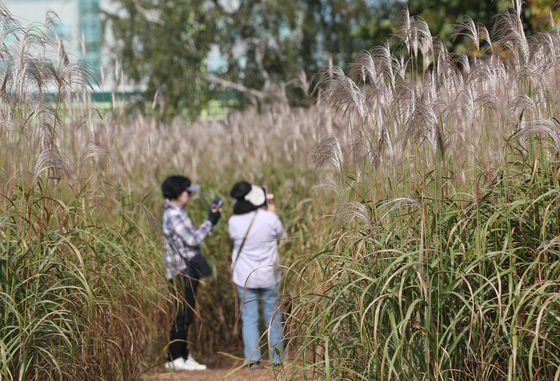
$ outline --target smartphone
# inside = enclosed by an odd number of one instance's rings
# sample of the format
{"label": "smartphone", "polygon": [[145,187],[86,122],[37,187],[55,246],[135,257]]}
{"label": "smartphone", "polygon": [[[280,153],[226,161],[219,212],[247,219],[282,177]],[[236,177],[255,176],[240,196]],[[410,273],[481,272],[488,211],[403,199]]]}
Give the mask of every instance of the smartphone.
{"label": "smartphone", "polygon": [[222,207],[224,202],[223,201],[220,197],[215,197],[213,201],[211,206],[211,210],[214,212],[218,211]]}

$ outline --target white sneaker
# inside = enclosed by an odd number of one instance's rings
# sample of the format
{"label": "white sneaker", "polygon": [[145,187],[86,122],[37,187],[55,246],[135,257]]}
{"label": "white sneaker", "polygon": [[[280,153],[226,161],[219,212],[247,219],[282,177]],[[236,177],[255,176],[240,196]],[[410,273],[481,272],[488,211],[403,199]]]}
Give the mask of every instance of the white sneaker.
{"label": "white sneaker", "polygon": [[184,361],[185,365],[193,370],[206,370],[207,368],[207,366],[203,364],[198,363],[192,356],[192,355],[189,354],[188,358]]}
{"label": "white sneaker", "polygon": [[182,357],[176,359],[172,361],[166,362],[165,367],[167,369],[178,371],[187,370],[191,370],[189,367],[188,369],[184,359]]}

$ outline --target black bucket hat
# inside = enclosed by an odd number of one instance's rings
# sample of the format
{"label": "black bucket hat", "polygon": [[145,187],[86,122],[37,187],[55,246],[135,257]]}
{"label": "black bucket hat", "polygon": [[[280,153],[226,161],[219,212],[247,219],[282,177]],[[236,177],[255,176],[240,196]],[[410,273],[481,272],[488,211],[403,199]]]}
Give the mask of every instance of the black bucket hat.
{"label": "black bucket hat", "polygon": [[188,177],[180,176],[168,176],[164,181],[161,186],[163,196],[167,199],[176,199],[185,191],[192,193],[200,191],[200,185],[192,183],[192,182]]}

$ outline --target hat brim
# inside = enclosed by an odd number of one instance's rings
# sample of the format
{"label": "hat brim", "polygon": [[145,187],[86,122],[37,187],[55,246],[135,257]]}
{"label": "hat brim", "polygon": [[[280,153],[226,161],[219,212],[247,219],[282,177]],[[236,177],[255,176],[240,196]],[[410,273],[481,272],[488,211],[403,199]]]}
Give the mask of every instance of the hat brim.
{"label": "hat brim", "polygon": [[186,190],[187,192],[194,193],[200,191],[200,185],[198,184],[191,184]]}

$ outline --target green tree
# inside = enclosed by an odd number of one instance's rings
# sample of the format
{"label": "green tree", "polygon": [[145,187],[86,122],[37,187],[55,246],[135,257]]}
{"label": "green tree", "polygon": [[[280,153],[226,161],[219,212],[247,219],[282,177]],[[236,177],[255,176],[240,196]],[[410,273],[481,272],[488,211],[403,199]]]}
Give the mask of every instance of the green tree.
{"label": "green tree", "polygon": [[[468,17],[472,18],[477,24],[483,24],[491,30],[496,15],[500,12],[512,7],[512,0],[506,0],[410,0],[406,1],[390,0],[380,1],[375,17],[359,27],[356,33],[361,38],[370,42],[372,46],[380,43],[397,30],[401,12],[406,6],[409,10],[410,15],[422,17],[430,27],[431,33],[445,43],[450,49],[457,50],[466,49],[462,38],[457,39],[453,38],[456,25]],[[528,33],[532,34],[542,29],[549,27],[550,12],[557,18],[558,12],[553,10],[556,0],[527,0],[523,2],[525,7],[522,16]]]}
{"label": "green tree", "polygon": [[[334,64],[344,65],[350,62],[355,54],[369,47],[368,42],[355,33],[357,28],[375,16],[377,4],[376,0],[287,0],[280,2],[254,0],[241,2],[237,9],[222,12],[227,15],[220,31],[220,47],[222,55],[227,58],[227,68],[221,77],[233,82],[240,82],[249,89],[267,90],[278,87],[285,89],[285,85],[303,70],[310,77],[316,73],[331,60]],[[297,101],[297,96],[292,96],[291,101]],[[240,49],[244,52],[240,57],[238,53]]]}
{"label": "green tree", "polygon": [[456,24],[468,17],[472,18],[476,22],[491,27],[493,18],[502,8],[501,1],[475,0],[466,1],[460,0],[409,0],[409,10],[412,15],[416,15],[422,17],[429,25],[433,35],[436,36],[450,47],[453,45],[453,36]]}
{"label": "green tree", "polygon": [[[183,111],[195,118],[206,107],[209,99],[227,90],[234,91],[241,105],[250,100],[267,98],[271,94],[287,92],[291,101],[296,103],[303,98],[287,85],[302,70],[310,78],[330,61],[338,65],[345,66],[354,59],[354,55],[381,43],[397,30],[402,9],[407,5],[411,15],[423,17],[427,22],[432,33],[454,50],[468,49],[462,39],[454,40],[452,36],[457,23],[467,17],[491,27],[495,14],[511,5],[511,0],[408,0],[290,0],[278,1],[254,0],[112,0],[119,8],[115,13],[105,15],[110,23],[117,43],[115,48],[127,77],[135,83],[145,85],[146,100],[151,100],[156,94],[161,94],[162,113],[167,119]],[[554,0],[529,0],[524,16],[528,30],[540,26]],[[208,53],[217,47],[223,64],[213,73],[208,73]]]}
{"label": "green tree", "polygon": [[253,0],[239,2],[239,6],[233,9],[227,9],[223,5],[220,9],[221,18],[218,42],[220,53],[226,63],[219,76],[233,83],[238,84],[249,89],[258,91],[269,90],[272,85],[281,83],[296,71],[298,56],[298,50],[297,41],[294,34],[297,29],[297,20],[298,0],[286,0],[282,3]]}
{"label": "green tree", "polygon": [[302,2],[304,10],[304,21],[302,25],[302,34],[303,38],[302,51],[303,60],[307,67],[317,68],[317,63],[324,63],[324,56],[331,56],[335,64],[343,65],[348,63],[354,55],[364,49],[370,48],[369,41],[362,39],[360,35],[356,34],[356,30],[378,16],[378,1],[366,0],[306,0]]}
{"label": "green tree", "polygon": [[145,86],[145,98],[150,101],[157,93],[161,102],[161,113],[166,119],[184,111],[194,118],[208,103],[208,85],[206,81],[206,58],[211,45],[215,38],[217,15],[215,6],[205,0],[167,0],[163,1],[141,0],[113,0],[118,6],[117,12],[105,14],[106,20],[110,22],[113,34],[116,41],[115,50],[126,76],[136,84]]}
{"label": "green tree", "polygon": [[[242,102],[255,95],[265,97],[277,88],[285,92],[288,84],[301,70],[311,77],[330,61],[343,66],[352,61],[354,55],[372,46],[369,37],[357,32],[378,14],[379,0],[287,0],[280,2],[262,0],[234,1],[212,0],[112,0],[119,7],[114,13],[106,14],[106,20],[110,23],[116,42],[115,51],[129,80],[146,86],[145,97],[148,101],[158,94],[165,100],[164,116],[171,117],[184,110],[194,117],[206,106],[211,94],[217,89],[232,88],[237,91]],[[213,46],[217,46],[224,63],[218,73],[207,74],[208,64],[206,59]],[[297,101],[298,95],[293,95],[290,100]]]}

